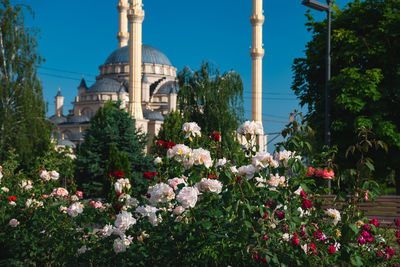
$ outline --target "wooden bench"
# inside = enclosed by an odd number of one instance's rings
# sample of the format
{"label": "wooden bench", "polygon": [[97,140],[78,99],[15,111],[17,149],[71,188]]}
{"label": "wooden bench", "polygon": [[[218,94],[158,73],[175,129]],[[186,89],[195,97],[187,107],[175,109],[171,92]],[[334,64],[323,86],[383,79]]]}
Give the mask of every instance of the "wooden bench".
{"label": "wooden bench", "polygon": [[[377,197],[373,203],[370,199],[364,202],[359,203],[358,208],[363,211],[365,216],[370,219],[377,218],[381,226],[388,227],[394,227],[394,219],[400,219],[400,196],[394,195],[386,195]],[[323,195],[322,198],[326,200],[326,204],[322,207],[327,208],[336,208],[340,210],[344,203],[341,201],[336,202],[333,206],[333,201],[336,196],[334,195]]]}

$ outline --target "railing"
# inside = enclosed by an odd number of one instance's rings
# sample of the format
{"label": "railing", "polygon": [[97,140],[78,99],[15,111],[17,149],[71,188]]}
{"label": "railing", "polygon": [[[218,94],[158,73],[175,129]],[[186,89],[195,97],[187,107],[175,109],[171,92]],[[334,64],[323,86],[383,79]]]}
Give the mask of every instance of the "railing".
{"label": "railing", "polygon": [[[363,211],[365,216],[370,219],[374,218],[378,218],[380,225],[386,227],[390,227],[394,226],[394,220],[400,218],[400,196],[394,195],[378,196],[373,203],[370,199],[366,201],[358,204],[359,209]],[[333,206],[333,201],[336,196],[334,195],[325,195],[321,197],[326,200],[325,208],[333,207],[339,210],[343,207],[344,202],[338,200]]]}

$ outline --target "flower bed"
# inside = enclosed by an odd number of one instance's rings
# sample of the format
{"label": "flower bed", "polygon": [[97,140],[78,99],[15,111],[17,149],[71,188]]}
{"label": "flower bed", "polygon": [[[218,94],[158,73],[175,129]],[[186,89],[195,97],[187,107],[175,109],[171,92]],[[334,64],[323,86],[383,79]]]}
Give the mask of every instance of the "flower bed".
{"label": "flower bed", "polygon": [[[389,266],[395,264],[399,257],[386,239],[392,234],[391,239],[400,241],[400,232],[392,233],[380,228],[379,222],[375,219],[369,220],[358,212],[354,215],[352,210],[324,209],[322,197],[326,188],[317,184],[326,179],[335,179],[333,170],[313,170],[304,166],[300,155],[290,151],[282,151],[274,155],[264,152],[254,153],[254,147],[248,147],[242,151],[241,161],[232,161],[219,154],[219,139],[212,135],[202,135],[197,125],[193,123],[182,126],[187,139],[184,144],[169,143],[161,146],[155,160],[159,168],[158,173],[145,173],[144,177],[150,184],[146,194],[134,197],[131,192],[136,183],[119,172],[112,174],[114,194],[108,203],[84,200],[84,193],[78,191],[73,193],[59,186],[56,173],[44,171],[29,180],[15,177],[10,173],[3,177],[0,191],[2,226],[0,240],[2,244],[2,263],[13,264],[120,265],[124,266],[135,265],[219,265],[323,265],[349,263],[356,266],[377,265]],[[240,133],[247,137],[250,145],[256,132],[248,122],[239,128]]]}

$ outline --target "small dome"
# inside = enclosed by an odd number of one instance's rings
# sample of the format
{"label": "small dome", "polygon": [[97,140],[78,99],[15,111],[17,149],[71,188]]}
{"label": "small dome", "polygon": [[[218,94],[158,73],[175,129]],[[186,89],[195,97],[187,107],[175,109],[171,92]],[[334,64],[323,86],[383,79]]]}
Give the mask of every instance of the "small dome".
{"label": "small dome", "polygon": [[51,122],[56,123],[54,124],[59,124],[63,123],[67,121],[67,118],[63,116],[60,116],[60,117],[56,115],[54,115],[49,118]]}
{"label": "small dome", "polygon": [[83,115],[79,116],[78,115],[74,115],[72,116],[68,116],[67,118],[67,122],[70,123],[86,123],[90,122],[90,120],[87,116]]}
{"label": "small dome", "polygon": [[164,117],[160,112],[148,110],[146,108],[144,111],[143,109],[143,114],[144,118],[149,120],[152,121],[164,121]]}
{"label": "small dome", "polygon": [[178,90],[179,92],[179,87],[177,83],[174,81],[168,81],[160,87],[156,94],[173,94],[171,93],[177,94]]}
{"label": "small dome", "polygon": [[[166,55],[159,50],[153,47],[146,45],[142,45],[142,62],[147,63],[159,64],[164,65],[172,65]],[[125,46],[116,50],[106,59],[105,64],[124,63],[129,63],[129,46]]]}
{"label": "small dome", "polygon": [[59,139],[57,145],[60,146],[68,146],[74,148],[76,147],[75,144],[68,140],[65,140]]}
{"label": "small dome", "polygon": [[87,93],[102,92],[118,92],[120,91],[121,83],[116,80],[108,78],[103,78],[99,80],[98,80],[88,89]]}

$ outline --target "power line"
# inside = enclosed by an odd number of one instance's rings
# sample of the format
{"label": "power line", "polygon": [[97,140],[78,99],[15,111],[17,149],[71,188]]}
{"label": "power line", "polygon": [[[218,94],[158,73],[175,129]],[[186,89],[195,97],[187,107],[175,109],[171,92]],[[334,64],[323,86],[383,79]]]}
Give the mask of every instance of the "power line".
{"label": "power line", "polygon": [[[294,94],[286,93],[281,93],[266,91],[268,92],[262,92],[262,95],[266,94],[271,95],[292,95]],[[242,93],[248,94],[252,94],[252,92],[245,91]]]}
{"label": "power line", "polygon": [[274,120],[266,119],[262,119],[262,121],[270,122],[279,123],[284,123],[284,124],[288,123],[288,121],[284,121]]}
{"label": "power line", "polygon": [[66,70],[64,70],[56,68],[40,66],[40,68],[44,69],[49,70],[60,72],[75,74],[91,76],[95,77],[98,75],[87,73],[83,73],[77,72]]}
{"label": "power line", "polygon": [[[267,98],[263,97],[260,99],[267,101],[273,101],[277,100],[282,101],[295,101],[293,100],[299,101],[299,99],[295,98]],[[253,99],[250,97],[242,97],[245,99]]]}
{"label": "power line", "polygon": [[[63,79],[67,79],[72,80],[81,81],[81,79],[77,78],[69,77],[61,75],[54,74],[41,72],[38,72],[38,74],[43,75],[59,78]],[[87,82],[93,83],[95,81],[87,80]]]}

